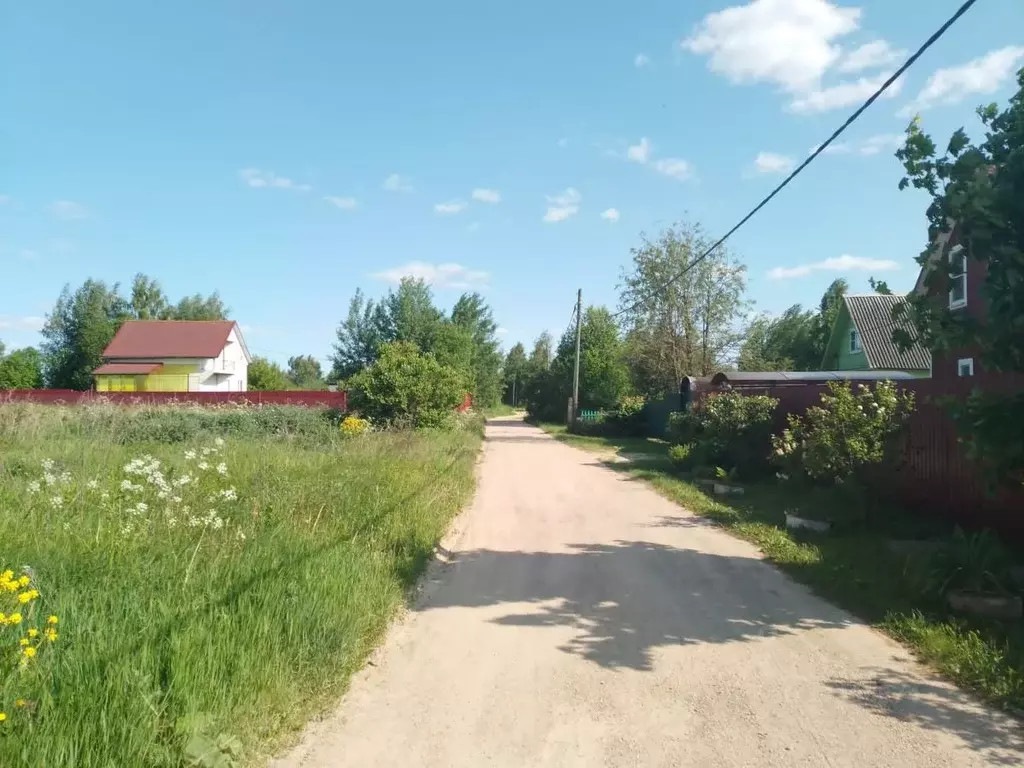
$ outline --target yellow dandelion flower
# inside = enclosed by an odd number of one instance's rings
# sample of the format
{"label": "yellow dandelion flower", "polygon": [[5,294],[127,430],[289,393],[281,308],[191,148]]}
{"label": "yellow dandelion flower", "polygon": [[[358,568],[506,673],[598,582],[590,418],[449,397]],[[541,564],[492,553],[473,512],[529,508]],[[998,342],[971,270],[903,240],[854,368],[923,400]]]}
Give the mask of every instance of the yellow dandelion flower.
{"label": "yellow dandelion flower", "polygon": [[33,638],[37,637],[39,633],[38,629],[34,628],[31,628],[27,630],[28,637]]}
{"label": "yellow dandelion flower", "polygon": [[11,614],[8,618],[8,623],[16,625],[21,623],[22,619],[22,615],[16,612]]}
{"label": "yellow dandelion flower", "polygon": [[33,600],[35,596],[32,591],[29,591],[18,594],[18,599],[21,604],[26,604],[32,600]]}
{"label": "yellow dandelion flower", "polygon": [[36,654],[36,648],[32,647],[26,647],[23,652],[24,656],[27,658],[33,658]]}
{"label": "yellow dandelion flower", "polygon": [[55,625],[59,623],[59,619],[56,615],[52,615],[47,618],[47,623],[51,625]]}
{"label": "yellow dandelion flower", "polygon": [[58,633],[51,629],[46,632],[46,639],[51,642],[55,642],[58,638]]}
{"label": "yellow dandelion flower", "polygon": [[10,581],[13,577],[13,571],[9,569],[3,572],[0,576],[0,581]]}
{"label": "yellow dandelion flower", "polygon": [[7,623],[7,616],[1,612],[0,613],[0,626],[2,626]]}
{"label": "yellow dandelion flower", "polygon": [[7,718],[6,714],[2,712],[0,712],[0,722],[4,722]]}
{"label": "yellow dandelion flower", "polygon": [[31,578],[27,575],[22,575],[18,580],[19,586],[23,587],[28,586],[31,582]]}
{"label": "yellow dandelion flower", "polygon": [[19,708],[21,708],[25,707],[27,703],[26,700],[22,699],[17,699],[15,702],[15,706]]}
{"label": "yellow dandelion flower", "polygon": [[29,645],[29,640],[26,638],[22,638],[19,640],[19,644],[23,647],[25,647]]}

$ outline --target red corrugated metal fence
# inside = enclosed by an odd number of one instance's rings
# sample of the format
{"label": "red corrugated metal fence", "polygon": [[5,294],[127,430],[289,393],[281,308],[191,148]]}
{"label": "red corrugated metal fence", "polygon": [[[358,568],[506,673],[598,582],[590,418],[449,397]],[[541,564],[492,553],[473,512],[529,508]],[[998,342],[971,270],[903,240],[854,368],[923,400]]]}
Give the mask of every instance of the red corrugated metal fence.
{"label": "red corrugated metal fence", "polygon": [[38,389],[34,390],[14,390],[0,391],[0,402],[31,402],[51,404],[73,404],[107,402],[125,405],[145,405],[179,403],[188,403],[204,405],[291,405],[328,407],[346,411],[347,393],[343,391],[257,391],[235,392],[104,392]]}

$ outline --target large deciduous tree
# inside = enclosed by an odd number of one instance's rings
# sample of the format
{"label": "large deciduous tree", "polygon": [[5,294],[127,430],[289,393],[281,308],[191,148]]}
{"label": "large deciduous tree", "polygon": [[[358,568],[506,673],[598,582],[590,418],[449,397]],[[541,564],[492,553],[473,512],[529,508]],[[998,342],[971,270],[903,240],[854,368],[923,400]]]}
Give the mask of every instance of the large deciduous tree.
{"label": "large deciduous tree", "polygon": [[644,237],[641,246],[632,250],[632,265],[622,276],[619,301],[623,314],[627,355],[636,389],[645,394],[658,394],[675,390],[684,375],[707,375],[733,358],[743,337],[742,322],[749,304],[744,298],[747,269],[722,247],[698,263],[696,259],[713,244],[698,224],[681,223],[665,230],[653,241]]}
{"label": "large deciduous tree", "polygon": [[0,342],[0,390],[39,388],[43,386],[42,357],[37,349],[30,347],[14,350],[8,355],[4,356],[4,346]]}
{"label": "large deciduous tree", "polygon": [[280,391],[292,389],[292,384],[284,370],[278,364],[258,355],[252,359],[248,366],[248,389],[255,391]]}
{"label": "large deciduous tree", "polygon": [[300,355],[289,358],[287,377],[295,388],[302,390],[321,390],[326,387],[320,362],[311,355]]}
{"label": "large deciduous tree", "polygon": [[[983,140],[973,144],[962,127],[953,133],[942,154],[916,118],[907,129],[905,145],[896,153],[906,171],[899,188],[912,187],[926,191],[932,198],[927,210],[928,245],[917,260],[925,268],[927,292],[910,295],[905,306],[915,332],[894,332],[894,341],[906,348],[917,339],[939,354],[960,346],[979,347],[983,372],[1024,373],[1024,68],[1017,73],[1018,89],[1002,112],[995,103],[976,111],[986,131]],[[954,411],[971,455],[983,459],[997,480],[1024,485],[1024,393],[1003,394],[991,391],[977,394]],[[984,262],[986,275],[979,292],[984,306],[983,321],[974,313],[948,311],[947,281],[960,271],[960,265],[950,261],[948,252],[936,252],[942,235],[954,225],[968,259]]]}
{"label": "large deciduous tree", "polygon": [[515,407],[521,398],[522,389],[529,375],[529,361],[526,354],[524,345],[519,341],[510,349],[505,358],[502,368],[502,372],[504,384],[504,394],[503,401]]}
{"label": "large deciduous tree", "polygon": [[800,305],[794,305],[776,317],[762,315],[755,318],[747,328],[747,336],[741,347],[738,359],[738,370],[743,371],[782,371],[791,370],[802,371],[815,370],[820,366],[821,358],[815,339],[816,317],[815,312],[803,310]]}

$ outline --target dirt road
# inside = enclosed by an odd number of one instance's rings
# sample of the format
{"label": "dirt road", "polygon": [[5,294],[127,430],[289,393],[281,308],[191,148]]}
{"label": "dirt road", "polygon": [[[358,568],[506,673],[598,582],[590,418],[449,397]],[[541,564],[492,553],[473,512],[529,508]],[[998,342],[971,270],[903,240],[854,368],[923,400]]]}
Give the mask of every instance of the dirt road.
{"label": "dirt road", "polygon": [[761,561],[751,546],[705,524],[627,476],[604,467],[595,457],[560,444],[519,421],[498,421],[489,425],[477,499],[457,524],[448,563],[432,570],[416,608],[394,629],[371,665],[358,675],[336,715],[310,728],[299,747],[278,766],[426,767],[651,766],[858,766],[1000,766],[1024,764],[1019,726],[923,671],[898,645],[814,596]]}

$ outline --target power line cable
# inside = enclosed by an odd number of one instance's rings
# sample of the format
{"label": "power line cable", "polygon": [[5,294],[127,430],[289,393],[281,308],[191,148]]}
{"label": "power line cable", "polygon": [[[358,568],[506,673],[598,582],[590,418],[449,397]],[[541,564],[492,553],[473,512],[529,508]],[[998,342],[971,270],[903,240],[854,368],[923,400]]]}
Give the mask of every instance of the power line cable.
{"label": "power line cable", "polygon": [[901,76],[913,65],[922,54],[944,35],[947,30],[975,4],[978,0],[966,0],[952,16],[934,33],[925,42],[918,50],[905,61],[903,65],[880,86],[839,128],[762,200],[722,237],[657,290],[626,308],[614,313],[613,318],[632,311],[675,283],[698,264],[705,259],[756,214],[813,161]]}

